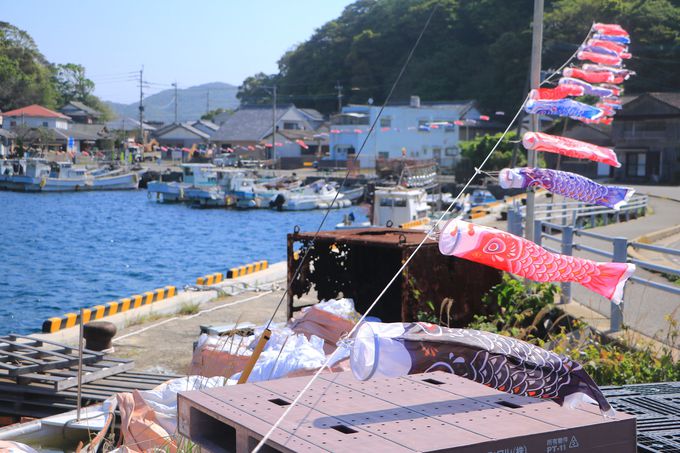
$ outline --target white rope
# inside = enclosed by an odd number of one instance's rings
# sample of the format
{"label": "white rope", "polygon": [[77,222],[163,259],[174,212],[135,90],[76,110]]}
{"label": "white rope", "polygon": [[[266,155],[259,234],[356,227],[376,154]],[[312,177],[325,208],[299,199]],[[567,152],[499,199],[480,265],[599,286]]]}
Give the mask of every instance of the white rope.
{"label": "white rope", "polygon": [[[375,299],[347,335],[347,338],[351,337],[354,332],[365,319],[393,283],[408,265],[412,259],[439,225],[444,218],[453,208],[459,199],[475,178],[481,173],[483,168],[502,141],[522,111],[529,98],[528,93],[521,105],[501,136],[474,173],[447,208],[427,232],[416,248],[402,265]],[[338,348],[327,358],[325,362],[315,373],[279,418],[272,426],[252,451],[256,453],[262,448],[273,433],[279,426],[283,420],[298,403],[302,396],[307,391],[320,375],[323,370],[331,363],[336,353],[340,348]],[[566,66],[577,55],[578,48],[567,61],[557,70],[550,75],[543,83],[548,81]]]}
{"label": "white rope", "polygon": [[190,316],[176,316],[151,325],[127,334],[113,339],[111,343],[114,343],[157,327],[177,319],[189,319],[220,309],[248,302],[252,300],[257,299],[269,294],[273,293],[273,291],[268,291],[251,297],[237,301],[224,304],[200,311]]}
{"label": "white rope", "polygon": [[[431,227],[415,249],[390,280],[364,313],[348,334],[347,337],[351,337],[354,332],[365,319],[380,300],[392,284],[400,275],[427,240],[431,233],[436,230],[443,219],[453,208],[456,203],[478,174],[490,158],[505,137],[524,107],[528,99],[528,94],[514,117],[501,136],[471,177],[435,223]],[[331,363],[336,353],[340,348],[338,348],[329,356],[325,362],[307,383],[281,416],[269,430],[254,449],[253,453],[258,452],[288,414],[299,401],[303,394],[308,390],[324,369]]]}

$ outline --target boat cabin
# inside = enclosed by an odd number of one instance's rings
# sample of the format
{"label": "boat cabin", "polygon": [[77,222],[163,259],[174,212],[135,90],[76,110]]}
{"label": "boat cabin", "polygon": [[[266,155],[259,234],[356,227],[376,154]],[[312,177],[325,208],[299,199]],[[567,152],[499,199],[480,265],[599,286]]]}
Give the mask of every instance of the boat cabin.
{"label": "boat cabin", "polygon": [[376,189],[374,197],[373,215],[372,224],[376,226],[386,226],[387,222],[391,221],[394,226],[428,217],[429,207],[426,201],[426,194],[425,190],[419,189],[409,189],[401,187],[395,187],[393,188],[382,188]]}
{"label": "boat cabin", "polygon": [[183,182],[197,186],[208,186],[217,185],[217,176],[215,170],[215,166],[212,164],[183,164],[181,165],[183,177]]}
{"label": "boat cabin", "polygon": [[71,162],[53,162],[50,166],[49,178],[68,179],[84,179],[87,174],[86,170],[83,168],[74,167]]}

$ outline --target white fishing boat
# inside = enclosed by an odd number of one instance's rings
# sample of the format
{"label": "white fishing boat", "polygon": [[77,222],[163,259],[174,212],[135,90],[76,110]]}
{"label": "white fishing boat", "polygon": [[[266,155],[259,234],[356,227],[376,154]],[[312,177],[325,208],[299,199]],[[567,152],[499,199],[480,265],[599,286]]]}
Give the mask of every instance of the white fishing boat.
{"label": "white fishing boat", "polygon": [[49,162],[44,159],[32,158],[18,161],[18,166],[14,166],[11,173],[3,180],[3,187],[9,190],[32,192],[56,192],[88,190],[88,182],[92,179],[83,168],[74,168],[70,162]]}
{"label": "white fishing boat", "polygon": [[427,218],[430,209],[426,200],[426,191],[422,189],[410,189],[399,186],[376,189],[374,197],[373,214],[372,223],[377,226],[386,226],[389,222],[396,226]]}
{"label": "white fishing boat", "polygon": [[291,190],[287,192],[282,192],[272,201],[272,207],[281,210],[293,210],[297,211],[301,210],[324,209],[331,207],[335,209],[346,207],[351,205],[351,201],[345,198],[343,194],[338,192],[334,186],[322,180],[318,180],[311,184],[296,190]]}
{"label": "white fishing boat", "polygon": [[216,182],[216,186],[206,185],[195,185],[185,190],[185,196],[188,201],[193,203],[192,206],[205,208],[210,207],[228,207],[236,204],[236,198],[233,194],[240,180],[245,177],[244,172],[239,170],[215,168]]}
{"label": "white fishing boat", "polygon": [[147,185],[147,190],[150,200],[155,198],[158,202],[165,203],[180,202],[187,201],[186,190],[193,187],[213,187],[217,185],[217,179],[214,164],[181,164],[183,181],[177,182],[150,181]]}
{"label": "white fishing boat", "polygon": [[114,170],[96,173],[92,172],[89,174],[95,178],[91,182],[91,190],[134,190],[139,188],[140,175],[137,172],[131,171],[122,168]]}
{"label": "white fishing boat", "polygon": [[428,216],[430,209],[427,203],[427,195],[425,189],[408,188],[401,186],[377,188],[374,194],[374,201],[372,211],[372,222],[364,222],[358,223],[354,222],[352,218],[348,216],[340,223],[336,225],[336,229],[342,229],[407,225],[410,223],[421,223],[425,226],[429,220]]}
{"label": "white fishing boat", "polygon": [[270,207],[270,202],[287,189],[280,189],[257,182],[255,178],[247,176],[234,178],[232,194],[236,199],[236,206],[241,209],[256,208],[266,208]]}

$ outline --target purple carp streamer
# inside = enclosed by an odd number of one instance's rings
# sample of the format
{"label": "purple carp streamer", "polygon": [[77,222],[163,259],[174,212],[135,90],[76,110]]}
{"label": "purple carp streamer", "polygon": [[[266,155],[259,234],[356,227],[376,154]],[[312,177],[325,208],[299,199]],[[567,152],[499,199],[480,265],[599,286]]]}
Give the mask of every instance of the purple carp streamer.
{"label": "purple carp streamer", "polygon": [[446,371],[510,394],[549,399],[572,408],[581,403],[592,402],[598,404],[603,415],[610,417],[616,415],[596,384],[580,364],[565,356],[554,353],[520,340],[478,330],[449,328],[427,323],[394,323],[390,324],[367,322],[359,328],[353,342],[350,357],[351,370],[357,379],[366,380],[376,375],[395,377],[432,371]]}
{"label": "purple carp streamer", "polygon": [[527,168],[510,168],[502,169],[499,174],[499,183],[504,189],[515,188],[540,187],[556,194],[587,203],[609,207],[618,210],[627,203],[635,191],[631,188],[618,186],[606,186],[574,173],[548,169],[525,167]]}
{"label": "purple carp streamer", "polygon": [[595,120],[604,116],[604,110],[593,106],[569,99],[549,100],[535,100],[531,99],[526,104],[525,111],[530,114],[552,115],[553,116],[567,117],[578,120]]}

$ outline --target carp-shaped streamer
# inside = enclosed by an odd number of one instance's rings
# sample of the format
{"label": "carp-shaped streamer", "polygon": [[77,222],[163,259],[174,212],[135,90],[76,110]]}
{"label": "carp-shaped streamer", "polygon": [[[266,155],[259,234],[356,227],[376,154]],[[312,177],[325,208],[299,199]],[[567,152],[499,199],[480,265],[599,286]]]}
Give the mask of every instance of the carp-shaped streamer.
{"label": "carp-shaped streamer", "polygon": [[578,283],[592,291],[603,296],[617,304],[621,302],[625,283],[635,270],[635,266],[629,263],[597,262],[581,258],[553,253],[530,241],[506,232],[489,227],[474,224],[460,220],[450,220],[439,235],[439,249],[442,254],[454,256],[479,263],[535,281],[544,282],[571,282]]}
{"label": "carp-shaped streamer", "polygon": [[351,343],[350,364],[354,376],[360,380],[367,380],[375,376],[394,377],[433,371],[444,371],[508,393],[537,398],[549,399],[571,408],[583,403],[596,403],[605,417],[614,417],[615,413],[596,384],[579,363],[567,357],[516,339],[488,332],[469,329],[447,328],[427,323],[383,323],[365,322],[359,328]]}

